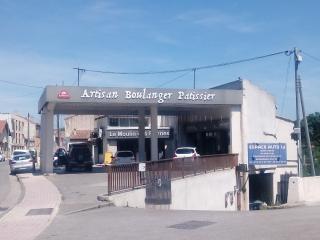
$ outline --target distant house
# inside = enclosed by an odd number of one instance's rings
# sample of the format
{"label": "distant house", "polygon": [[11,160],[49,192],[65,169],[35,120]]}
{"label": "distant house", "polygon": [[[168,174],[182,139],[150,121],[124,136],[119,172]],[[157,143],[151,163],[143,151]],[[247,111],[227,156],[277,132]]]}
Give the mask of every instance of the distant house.
{"label": "distant house", "polygon": [[70,142],[88,142],[89,137],[90,139],[90,132],[91,134],[92,130],[76,130],[75,128],[75,130],[71,132],[70,137]]}
{"label": "distant house", "polygon": [[0,120],[0,152],[4,154],[6,158],[9,158],[10,154],[9,147],[9,136],[11,136],[11,132],[10,131],[9,126],[6,120]]}
{"label": "distant house", "polygon": [[87,142],[90,137],[90,133],[94,130],[95,126],[95,116],[93,115],[72,115],[70,116],[69,116],[64,119],[65,123],[65,136],[66,142]]}

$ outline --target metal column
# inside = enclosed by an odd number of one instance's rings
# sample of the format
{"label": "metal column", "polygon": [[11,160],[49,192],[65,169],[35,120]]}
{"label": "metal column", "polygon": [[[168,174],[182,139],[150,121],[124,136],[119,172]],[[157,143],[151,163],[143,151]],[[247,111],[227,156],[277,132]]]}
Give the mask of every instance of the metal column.
{"label": "metal column", "polygon": [[151,160],[158,160],[158,125],[157,121],[158,113],[158,109],[156,105],[152,105],[150,109],[151,109]]}
{"label": "metal column", "polygon": [[139,142],[139,161],[144,161],[146,160],[145,153],[145,113],[144,109],[139,109]]}
{"label": "metal column", "polygon": [[54,105],[50,103],[49,102],[42,110],[41,115],[41,119],[40,134],[41,138],[40,147],[40,164],[41,172],[44,173],[52,173],[53,171],[53,164],[52,160],[53,156],[54,132],[53,126],[54,122],[54,113],[53,115]]}

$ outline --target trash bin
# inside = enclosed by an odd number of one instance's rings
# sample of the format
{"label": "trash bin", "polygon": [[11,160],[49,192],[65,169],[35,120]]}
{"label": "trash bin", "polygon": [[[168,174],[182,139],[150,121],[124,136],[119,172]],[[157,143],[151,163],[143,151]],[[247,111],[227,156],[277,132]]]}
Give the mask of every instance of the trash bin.
{"label": "trash bin", "polygon": [[111,163],[113,154],[111,153],[113,152],[105,152],[104,159],[104,164],[106,165]]}

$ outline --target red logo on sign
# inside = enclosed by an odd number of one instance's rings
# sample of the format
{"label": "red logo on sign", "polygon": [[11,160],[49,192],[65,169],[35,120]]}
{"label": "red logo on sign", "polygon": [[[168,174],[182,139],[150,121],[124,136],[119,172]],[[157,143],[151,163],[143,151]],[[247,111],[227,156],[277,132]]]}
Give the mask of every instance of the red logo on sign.
{"label": "red logo on sign", "polygon": [[61,99],[69,99],[70,97],[69,93],[65,90],[61,90],[58,94],[58,98]]}

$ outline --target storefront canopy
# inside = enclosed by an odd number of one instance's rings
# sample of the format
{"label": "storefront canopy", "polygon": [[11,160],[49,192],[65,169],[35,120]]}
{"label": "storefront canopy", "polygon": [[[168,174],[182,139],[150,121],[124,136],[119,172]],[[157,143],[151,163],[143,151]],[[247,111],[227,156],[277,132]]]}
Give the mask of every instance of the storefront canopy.
{"label": "storefront canopy", "polygon": [[157,105],[159,114],[170,114],[181,111],[187,111],[191,108],[201,109],[206,109],[215,105],[242,105],[242,90],[218,89],[175,89],[153,88],[112,88],[90,87],[60,86],[47,86],[44,91],[39,101],[38,108],[39,114],[48,103],[53,103],[54,107],[54,113],[67,114],[133,114],[138,108]]}

